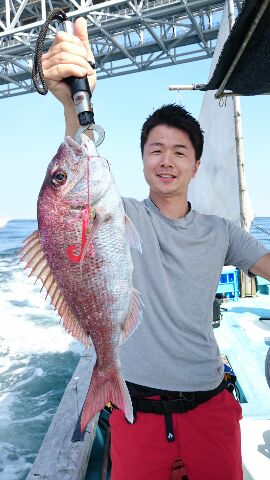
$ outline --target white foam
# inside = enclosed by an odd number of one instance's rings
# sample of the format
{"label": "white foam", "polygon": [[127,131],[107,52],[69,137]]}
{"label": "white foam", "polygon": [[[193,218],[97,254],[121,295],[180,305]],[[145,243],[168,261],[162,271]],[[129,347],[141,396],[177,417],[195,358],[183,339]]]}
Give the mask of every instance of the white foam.
{"label": "white foam", "polygon": [[[0,473],[1,480],[17,480],[21,479],[23,474],[27,472],[31,467],[31,463],[27,462],[24,456],[20,450],[18,450],[12,445],[8,443],[0,443],[1,455],[1,464],[4,465],[4,471]],[[14,456],[14,460],[10,463],[10,455]]]}
{"label": "white foam", "polygon": [[0,336],[4,339],[5,349],[8,345],[9,357],[21,358],[27,355],[45,353],[62,353],[68,350],[80,353],[82,347],[71,336],[66,333],[60,325],[55,325],[44,327],[37,325],[33,322],[25,319],[23,314],[21,312],[17,317],[16,315],[6,311],[5,314],[5,321],[0,324]]}
{"label": "white foam", "polygon": [[17,394],[12,393],[8,392],[4,393],[1,392],[0,400],[1,404],[0,415],[0,420],[2,427],[2,428],[6,426],[4,425],[9,425],[12,417],[12,406],[14,402],[16,399]]}
{"label": "white foam", "polygon": [[36,353],[62,353],[68,350],[80,353],[82,348],[78,341],[65,332],[60,324],[60,319],[50,304],[49,299],[44,299],[46,292],[40,293],[41,285],[34,285],[34,279],[28,279],[24,272],[15,270],[10,281],[6,282],[4,290],[2,289],[0,299],[0,314],[1,318],[0,327],[0,337],[2,345],[1,351],[8,351],[9,357],[15,357],[19,358]]}

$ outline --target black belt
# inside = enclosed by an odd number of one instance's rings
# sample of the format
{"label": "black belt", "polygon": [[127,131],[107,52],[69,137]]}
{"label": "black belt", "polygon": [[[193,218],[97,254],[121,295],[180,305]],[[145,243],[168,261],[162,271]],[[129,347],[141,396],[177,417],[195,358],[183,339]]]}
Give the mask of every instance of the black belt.
{"label": "black belt", "polygon": [[[207,391],[185,392],[175,392],[150,388],[134,384],[130,382],[126,382],[132,401],[134,416],[134,423],[136,420],[136,416],[137,412],[152,413],[164,415],[165,419],[167,439],[170,442],[175,440],[173,429],[172,417],[172,413],[184,413],[195,408],[199,405],[209,400],[221,392],[228,387],[228,383],[223,379],[219,386],[212,390]],[[155,396],[157,395],[161,396],[160,400],[151,399],[146,397]],[[117,408],[114,404],[113,408]]]}
{"label": "black belt", "polygon": [[[172,443],[175,439],[172,418],[172,413],[184,413],[209,400],[222,391],[227,387],[227,382],[223,379],[219,386],[213,390],[192,392],[174,392],[149,388],[134,384],[130,382],[126,382],[128,387],[132,402],[134,415],[134,421],[136,421],[136,412],[152,413],[164,415],[165,419],[167,441]],[[155,396],[157,395],[161,396],[161,400],[150,399],[146,397],[150,396]]]}
{"label": "black belt", "polygon": [[161,391],[154,389],[150,389],[150,395],[148,392],[147,396],[160,395],[161,399],[156,400],[140,396],[144,393],[142,391],[139,395],[134,394],[134,384],[127,382],[127,385],[130,393],[134,411],[135,413],[138,411],[148,413],[162,414],[164,415],[174,413],[184,413],[207,401],[219,393],[226,388],[226,382],[223,380],[219,386],[215,389],[207,391],[187,392],[173,392]]}

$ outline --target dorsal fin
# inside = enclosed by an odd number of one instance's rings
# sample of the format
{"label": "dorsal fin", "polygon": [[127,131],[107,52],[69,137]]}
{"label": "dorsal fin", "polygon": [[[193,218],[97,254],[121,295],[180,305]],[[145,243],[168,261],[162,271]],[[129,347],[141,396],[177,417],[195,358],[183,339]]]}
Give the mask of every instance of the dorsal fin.
{"label": "dorsal fin", "polygon": [[64,296],[53,274],[43,251],[38,230],[30,235],[24,242],[25,244],[19,253],[21,257],[20,261],[26,262],[26,267],[31,269],[29,276],[35,276],[41,280],[43,286],[41,287],[46,289],[47,293],[51,298],[51,303],[62,319],[65,330],[82,343],[88,346],[91,344],[90,338],[78,322],[76,318],[73,314],[65,300]]}

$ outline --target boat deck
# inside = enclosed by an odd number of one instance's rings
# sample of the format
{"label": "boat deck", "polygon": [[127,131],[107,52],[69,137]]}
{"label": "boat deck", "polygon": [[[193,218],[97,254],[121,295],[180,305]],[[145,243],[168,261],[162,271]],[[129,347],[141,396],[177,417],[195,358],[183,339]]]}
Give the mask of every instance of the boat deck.
{"label": "boat deck", "polygon": [[[243,418],[241,422],[243,467],[244,471],[244,480],[269,480],[270,476],[270,391],[265,376],[265,358],[269,347],[265,342],[266,338],[270,340],[270,295],[261,295],[255,298],[241,298],[236,301],[225,302],[222,306],[228,310],[223,313],[223,319],[219,328],[215,329],[215,333],[221,352],[227,356],[235,372],[242,391],[248,402],[242,404]],[[259,318],[269,318],[265,320]]]}
{"label": "boat deck", "polygon": [[[265,359],[269,346],[264,342],[268,338],[270,346],[270,295],[260,295],[255,298],[246,298],[221,304],[225,309],[220,327],[214,330],[220,349],[221,353],[226,355],[237,376],[241,391],[247,401],[242,404],[243,418],[241,422],[244,480],[270,480],[270,391],[265,376]],[[90,454],[96,429],[97,417],[89,424],[84,442],[77,444],[71,444],[71,438],[86,391],[94,361],[93,355],[88,351],[83,356],[67,388],[33,466],[26,480],[83,480],[87,469],[88,461],[90,455],[90,469],[93,475],[87,475],[87,479],[98,479],[100,475],[93,472],[97,470],[97,465],[91,469],[91,461],[96,462]],[[103,455],[101,450],[100,457],[100,463]]]}

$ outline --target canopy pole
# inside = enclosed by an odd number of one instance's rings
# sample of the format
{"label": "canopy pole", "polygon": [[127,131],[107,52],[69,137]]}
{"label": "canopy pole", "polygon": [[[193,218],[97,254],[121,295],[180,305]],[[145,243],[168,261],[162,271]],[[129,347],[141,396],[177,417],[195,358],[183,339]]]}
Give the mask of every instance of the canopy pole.
{"label": "canopy pole", "polygon": [[[242,127],[242,120],[240,100],[240,96],[233,96],[232,100],[233,100],[234,111],[235,129],[236,152],[237,158],[238,177],[239,189],[240,215],[241,227],[248,231],[249,228],[248,221],[246,198],[247,189],[244,162],[243,136]],[[230,32],[232,28],[235,21],[234,10],[234,0],[228,0],[228,10],[229,26]]]}
{"label": "canopy pole", "polygon": [[245,171],[244,162],[243,139],[241,110],[240,99],[239,97],[233,97],[234,110],[235,128],[235,136],[236,146],[237,162],[238,172],[239,192],[240,214],[241,227],[247,231],[249,230],[248,219],[247,204],[246,200],[247,188]]}
{"label": "canopy pole", "polygon": [[[246,178],[245,174],[244,161],[243,136],[242,127],[242,120],[240,100],[240,96],[233,96],[232,98],[234,109],[235,131],[236,151],[237,161],[238,177],[239,193],[240,215],[241,226],[247,231],[249,230],[248,220],[247,193]],[[256,282],[255,277],[253,278],[248,277],[243,271],[240,271],[240,296],[245,297],[256,296]],[[229,27],[231,32],[235,19],[234,12],[234,4],[233,0],[228,0],[228,7]]]}

